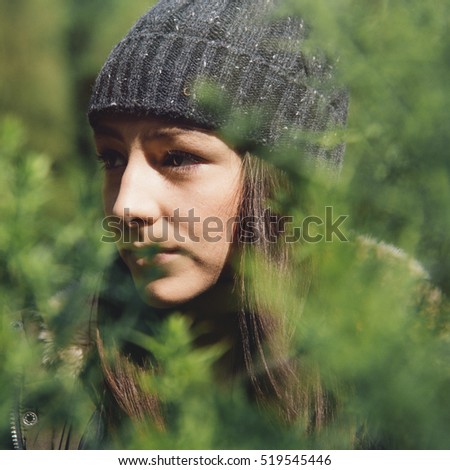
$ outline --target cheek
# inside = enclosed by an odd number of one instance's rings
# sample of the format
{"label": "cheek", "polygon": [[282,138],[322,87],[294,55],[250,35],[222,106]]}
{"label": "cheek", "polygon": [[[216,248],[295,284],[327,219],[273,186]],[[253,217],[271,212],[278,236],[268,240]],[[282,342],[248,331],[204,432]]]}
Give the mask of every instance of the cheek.
{"label": "cheek", "polygon": [[200,222],[198,225],[197,233],[202,242],[211,246],[210,251],[223,252],[223,246],[230,244],[239,212],[241,197],[241,186],[239,181],[233,180],[228,182],[228,184],[218,185],[199,201],[196,210],[199,215]]}
{"label": "cheek", "polygon": [[228,190],[233,189],[227,194],[218,190],[217,192],[221,197],[211,200],[207,207],[202,208],[203,217],[201,217],[202,222],[199,226],[201,233],[197,233],[201,241],[197,246],[196,250],[199,252],[201,258],[210,271],[211,276],[216,280],[223,269],[229,257],[237,227],[241,192],[238,184],[228,187]]}
{"label": "cheek", "polygon": [[240,170],[240,166],[236,166],[217,175],[213,180],[214,181],[209,188],[207,196],[203,200],[208,207],[203,211],[210,213],[207,215],[215,216],[224,221],[229,219],[237,215],[242,193],[242,184]]}

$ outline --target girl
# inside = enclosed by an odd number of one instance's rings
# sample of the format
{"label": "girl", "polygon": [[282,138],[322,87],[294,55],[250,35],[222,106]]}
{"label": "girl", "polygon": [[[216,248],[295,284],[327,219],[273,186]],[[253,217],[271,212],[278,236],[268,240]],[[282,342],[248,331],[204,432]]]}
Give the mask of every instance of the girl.
{"label": "girl", "polygon": [[[111,228],[114,224],[121,269],[131,276],[142,301],[160,317],[175,309],[191,317],[194,326],[202,325],[204,333],[196,339],[198,345],[226,343],[229,348],[217,365],[217,375],[228,379],[245,373],[250,383],[253,397],[262,402],[274,402],[286,420],[293,420],[301,413],[312,414],[311,423],[318,426],[325,419],[326,405],[319,386],[308,398],[296,386],[296,366],[285,359],[283,346],[285,327],[282,315],[275,316],[252,289],[244,274],[245,260],[250,251],[263,254],[273,271],[287,274],[288,248],[281,240],[283,228],[268,206],[282,183],[279,174],[251,154],[249,150],[279,146],[293,130],[322,131],[344,125],[348,100],[344,93],[332,85],[333,67],[321,58],[302,52],[307,28],[299,18],[276,18],[274,4],[265,0],[227,1],[195,1],[163,0],[142,17],[111,53],[97,79],[89,107],[89,116],[99,157],[105,168],[104,209]],[[129,310],[115,302],[106,309],[102,307],[106,299],[100,299],[98,346],[109,395],[107,419],[117,419],[117,412],[140,419],[150,415],[163,425],[157,401],[153,396],[143,400],[137,382],[138,369],[148,367],[136,351],[123,346],[111,362],[105,358],[103,324]],[[343,147],[330,149],[308,146],[302,157],[320,160],[335,168],[341,164]]]}
{"label": "girl", "polygon": [[[255,156],[289,143],[294,132],[316,133],[344,126],[348,104],[345,92],[333,85],[333,65],[320,55],[306,52],[307,27],[299,17],[277,17],[275,2],[264,0],[162,0],[145,14],[112,51],[95,82],[88,113],[98,155],[104,169],[105,241],[115,241],[119,257],[106,277],[95,305],[96,321],[94,370],[100,363],[102,380],[95,380],[96,411],[80,445],[64,435],[65,447],[101,447],[123,420],[142,421],[150,418],[161,430],[166,422],[158,396],[143,391],[139,379],[141,372],[159,368],[150,354],[125,339],[123,325],[150,335],[157,324],[175,310],[190,319],[197,347],[220,344],[227,348],[214,367],[218,382],[244,379],[252,399],[275,410],[288,423],[302,417],[310,428],[318,427],[329,418],[331,406],[317,379],[301,384],[299,364],[287,358],[288,321],[285,312],[273,312],[273,307],[250,282],[248,261],[261,256],[272,281],[281,285],[289,279],[289,249],[283,238],[283,218],[269,210],[271,202],[286,184],[281,173]],[[338,171],[342,161],[343,145],[327,148],[313,143],[298,148],[298,157]],[[302,283],[306,294],[310,273],[306,265]]]}

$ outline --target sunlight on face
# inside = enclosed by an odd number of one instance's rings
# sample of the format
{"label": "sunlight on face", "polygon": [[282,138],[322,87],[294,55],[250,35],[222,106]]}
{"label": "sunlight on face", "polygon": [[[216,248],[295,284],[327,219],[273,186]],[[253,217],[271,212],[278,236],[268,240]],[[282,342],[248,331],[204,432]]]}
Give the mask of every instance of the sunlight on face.
{"label": "sunlight on face", "polygon": [[126,117],[102,119],[94,129],[97,151],[105,170],[105,177],[103,194],[105,214],[116,223],[114,227],[120,239],[116,242],[120,255],[130,270],[136,285],[145,302],[156,307],[167,307],[179,305],[193,299],[216,283],[230,254],[232,233],[241,195],[241,157],[213,133],[154,118],[140,119]]}

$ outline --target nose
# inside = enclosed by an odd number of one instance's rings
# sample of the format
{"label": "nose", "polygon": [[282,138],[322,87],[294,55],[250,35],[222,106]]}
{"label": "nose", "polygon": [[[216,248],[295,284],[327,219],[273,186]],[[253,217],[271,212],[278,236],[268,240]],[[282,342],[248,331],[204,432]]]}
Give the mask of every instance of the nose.
{"label": "nose", "polygon": [[153,225],[161,216],[161,209],[159,197],[161,193],[159,173],[149,165],[145,158],[138,155],[130,155],[128,162],[116,189],[116,198],[113,203],[112,214],[120,218],[126,224],[130,226],[140,226]]}

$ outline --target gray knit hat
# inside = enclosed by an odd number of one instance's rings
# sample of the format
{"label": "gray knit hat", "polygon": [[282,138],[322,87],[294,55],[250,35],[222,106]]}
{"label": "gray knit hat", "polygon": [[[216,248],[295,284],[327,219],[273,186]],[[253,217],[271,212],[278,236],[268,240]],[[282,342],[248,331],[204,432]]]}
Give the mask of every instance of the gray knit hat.
{"label": "gray knit hat", "polygon": [[[143,117],[150,116],[186,121],[203,128],[217,129],[233,120],[234,123],[244,122],[236,118],[237,114],[250,117],[249,121],[254,125],[241,128],[249,148],[256,143],[270,146],[283,141],[291,129],[322,131],[344,126],[347,113],[347,95],[333,83],[333,66],[318,54],[308,54],[303,50],[308,28],[301,19],[288,17],[276,18],[274,12],[276,1],[266,0],[162,0],[142,16],[119,44],[114,48],[100,72],[94,87],[88,111],[91,126],[101,116],[107,114],[126,114]],[[339,145],[331,149],[312,146],[314,157],[340,165],[344,146]],[[221,93],[221,100],[205,102],[198,90],[201,83],[212,83]]]}

